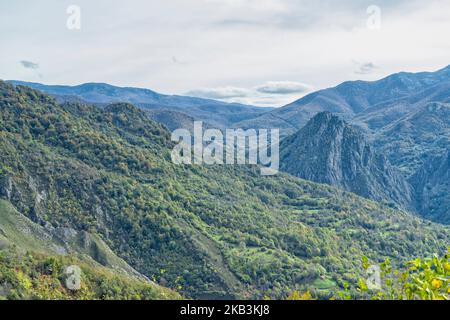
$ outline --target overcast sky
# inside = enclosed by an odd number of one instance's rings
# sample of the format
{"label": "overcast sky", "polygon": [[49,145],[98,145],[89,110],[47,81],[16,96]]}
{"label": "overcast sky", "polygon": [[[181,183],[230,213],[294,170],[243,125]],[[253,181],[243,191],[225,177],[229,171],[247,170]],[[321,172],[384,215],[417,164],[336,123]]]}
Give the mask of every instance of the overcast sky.
{"label": "overcast sky", "polygon": [[[78,84],[88,82],[104,82],[116,85],[142,87],[169,94],[186,94],[264,106],[281,106],[298,98],[311,91],[335,85],[347,80],[374,80],[399,71],[434,71],[450,64],[450,0],[378,0],[335,0],[130,0],[124,1],[102,0],[38,0],[0,0],[0,78],[31,81],[49,84]],[[69,30],[67,8],[76,4],[81,10],[81,29]],[[371,4],[381,8],[380,20],[377,11]]]}

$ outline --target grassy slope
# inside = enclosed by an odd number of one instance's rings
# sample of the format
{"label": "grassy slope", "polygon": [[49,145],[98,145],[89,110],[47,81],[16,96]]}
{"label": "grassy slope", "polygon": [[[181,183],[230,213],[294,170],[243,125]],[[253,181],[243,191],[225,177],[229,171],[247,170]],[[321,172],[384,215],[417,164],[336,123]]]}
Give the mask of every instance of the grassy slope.
{"label": "grassy slope", "polygon": [[32,251],[43,253],[55,253],[51,248],[51,239],[41,226],[35,224],[30,220],[24,216],[19,214],[7,201],[0,200],[0,248],[4,249],[12,245]]}
{"label": "grassy slope", "polygon": [[325,297],[344,281],[355,282],[361,272],[360,259],[364,254],[374,261],[382,261],[388,256],[397,264],[416,256],[444,250],[449,242],[448,229],[390,209],[333,188],[304,181],[282,174],[275,177],[261,177],[256,167],[174,166],[169,159],[171,145],[166,131],[146,119],[145,115],[129,105],[117,105],[102,111],[93,107],[74,104],[61,107],[45,96],[24,88],[16,89],[3,85],[1,101],[0,164],[0,191],[34,221],[47,222],[56,227],[67,226],[100,234],[113,251],[143,274],[193,297],[261,297],[266,294],[279,298],[295,288],[302,290],[309,289],[318,296]]}
{"label": "grassy slope", "polygon": [[[176,299],[180,297],[177,293],[154,284],[136,273],[122,260],[113,254],[102,241],[94,236],[90,238],[96,245],[96,256],[75,242],[66,243],[52,235],[46,230],[19,213],[6,201],[0,199],[0,298],[72,299]],[[72,292],[65,288],[65,279],[64,268],[72,265],[80,266],[82,270],[82,287],[80,291]],[[95,260],[100,255],[104,256],[105,266]]]}

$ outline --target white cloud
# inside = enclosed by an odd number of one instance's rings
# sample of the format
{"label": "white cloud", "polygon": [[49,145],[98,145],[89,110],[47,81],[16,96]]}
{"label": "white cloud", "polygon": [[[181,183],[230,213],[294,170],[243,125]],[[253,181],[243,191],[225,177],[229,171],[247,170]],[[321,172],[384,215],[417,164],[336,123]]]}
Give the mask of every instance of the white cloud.
{"label": "white cloud", "polygon": [[224,87],[220,88],[204,88],[190,91],[186,93],[187,95],[205,98],[216,99],[220,99],[225,100],[223,99],[241,98],[246,97],[250,95],[250,91],[243,88],[229,87]]}
{"label": "white cloud", "polygon": [[186,95],[198,97],[222,100],[228,102],[233,102],[251,105],[262,106],[269,106],[274,107],[286,104],[300,98],[312,90],[311,86],[302,83],[289,81],[269,81],[261,85],[250,88],[234,87],[203,88],[187,92]]}
{"label": "white cloud", "polygon": [[235,9],[240,9],[256,11],[256,12],[261,11],[267,11],[272,13],[275,12],[284,12],[288,10],[287,1],[279,0],[203,0],[208,3],[213,3],[219,6],[225,7],[229,7]]}
{"label": "white cloud", "polygon": [[269,81],[262,85],[255,88],[257,91],[262,93],[282,95],[289,94],[301,94],[311,90],[311,86],[302,83],[289,81]]}

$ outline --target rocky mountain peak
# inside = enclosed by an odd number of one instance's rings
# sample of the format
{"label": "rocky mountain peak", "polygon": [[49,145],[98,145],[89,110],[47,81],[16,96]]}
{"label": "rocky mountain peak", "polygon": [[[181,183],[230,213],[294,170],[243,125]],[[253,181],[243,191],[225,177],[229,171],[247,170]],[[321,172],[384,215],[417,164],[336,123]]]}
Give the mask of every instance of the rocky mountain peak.
{"label": "rocky mountain peak", "polygon": [[329,184],[377,201],[390,199],[402,208],[409,208],[411,200],[411,188],[406,181],[388,161],[384,156],[374,152],[361,130],[348,124],[336,116],[328,112],[324,112],[317,115],[309,121],[305,127],[292,136],[285,139],[281,145],[281,166],[282,170],[301,178],[321,183]]}

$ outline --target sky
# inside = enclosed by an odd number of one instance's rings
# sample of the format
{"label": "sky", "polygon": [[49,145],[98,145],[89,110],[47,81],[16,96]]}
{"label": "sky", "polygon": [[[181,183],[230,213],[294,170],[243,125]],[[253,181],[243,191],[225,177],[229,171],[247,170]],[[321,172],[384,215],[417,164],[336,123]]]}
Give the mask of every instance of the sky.
{"label": "sky", "polygon": [[262,106],[280,107],[316,90],[333,86],[348,80],[375,80],[400,71],[435,71],[450,64],[450,0],[353,0],[129,0],[125,1],[109,0],[39,0],[0,0],[0,79],[29,81],[51,84],[75,85],[88,82],[103,82],[115,85],[148,88],[161,93],[189,95]]}

